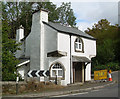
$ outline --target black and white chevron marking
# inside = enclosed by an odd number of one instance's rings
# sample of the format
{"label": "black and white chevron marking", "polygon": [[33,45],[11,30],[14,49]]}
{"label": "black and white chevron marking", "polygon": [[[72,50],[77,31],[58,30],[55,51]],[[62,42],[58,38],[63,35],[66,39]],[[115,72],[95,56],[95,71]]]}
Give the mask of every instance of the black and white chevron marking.
{"label": "black and white chevron marking", "polygon": [[28,77],[39,77],[43,76],[46,77],[50,75],[49,71],[47,70],[30,70],[28,73]]}

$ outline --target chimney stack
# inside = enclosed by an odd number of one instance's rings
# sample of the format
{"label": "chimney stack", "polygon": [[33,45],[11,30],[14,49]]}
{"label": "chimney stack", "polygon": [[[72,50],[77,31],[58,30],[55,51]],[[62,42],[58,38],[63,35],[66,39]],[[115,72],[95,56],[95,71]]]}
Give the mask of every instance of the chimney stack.
{"label": "chimney stack", "polygon": [[42,21],[47,22],[48,22],[48,11],[44,9],[39,9],[41,10],[37,10],[33,12],[33,15],[32,22],[36,22],[34,23],[39,22],[41,23]]}
{"label": "chimney stack", "polygon": [[25,38],[24,37],[24,27],[22,25],[17,29],[16,34],[16,40],[17,42],[21,42],[21,39]]}

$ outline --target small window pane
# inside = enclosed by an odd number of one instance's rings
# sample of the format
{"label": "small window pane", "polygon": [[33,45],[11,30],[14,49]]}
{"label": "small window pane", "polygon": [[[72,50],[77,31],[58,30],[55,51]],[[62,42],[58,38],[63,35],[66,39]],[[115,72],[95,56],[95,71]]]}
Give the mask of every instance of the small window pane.
{"label": "small window pane", "polygon": [[63,76],[63,71],[62,70],[58,70],[58,76]]}
{"label": "small window pane", "polygon": [[79,39],[77,38],[76,42],[79,42]]}
{"label": "small window pane", "polygon": [[51,68],[56,69],[62,68],[61,64],[57,64],[59,63],[56,64]]}
{"label": "small window pane", "polygon": [[82,40],[83,39],[77,38],[75,41],[75,47],[76,51],[82,51],[83,46],[82,48],[83,45],[81,44],[83,43]]}
{"label": "small window pane", "polygon": [[79,44],[75,43],[75,48],[78,49],[78,45]]}
{"label": "small window pane", "polygon": [[79,44],[79,49],[81,49],[81,44]]}
{"label": "small window pane", "polygon": [[52,76],[55,77],[56,75],[56,70],[52,70]]}

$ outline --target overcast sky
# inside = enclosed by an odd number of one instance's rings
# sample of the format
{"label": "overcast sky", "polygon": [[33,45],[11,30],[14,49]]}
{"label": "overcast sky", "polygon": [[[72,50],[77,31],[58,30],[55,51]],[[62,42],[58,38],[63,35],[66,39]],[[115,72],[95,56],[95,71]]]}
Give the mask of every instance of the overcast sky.
{"label": "overcast sky", "polygon": [[99,1],[101,0],[89,0],[89,3],[88,0],[83,0],[85,1],[79,0],[61,0],[61,2],[56,2],[56,0],[49,0],[51,1],[59,7],[63,1],[65,2],[69,2],[69,1],[71,2],[71,6],[77,19],[76,21],[77,25],[78,26],[80,30],[84,31],[85,30],[89,27],[90,28],[92,27],[95,22],[96,24],[99,20],[103,19],[107,19],[110,23],[111,21],[111,24],[118,24],[118,1],[120,0],[107,0],[101,1],[103,0]]}

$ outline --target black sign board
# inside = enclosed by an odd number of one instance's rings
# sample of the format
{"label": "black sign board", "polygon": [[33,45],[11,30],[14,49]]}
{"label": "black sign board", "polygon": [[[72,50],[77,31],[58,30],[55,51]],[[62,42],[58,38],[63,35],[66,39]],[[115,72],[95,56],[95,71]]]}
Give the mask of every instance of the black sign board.
{"label": "black sign board", "polygon": [[49,71],[47,70],[30,70],[28,73],[28,77],[39,77],[43,76],[46,77],[50,75]]}

